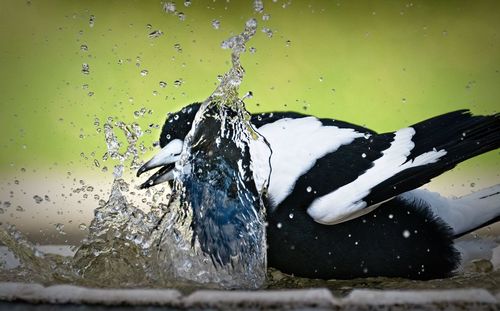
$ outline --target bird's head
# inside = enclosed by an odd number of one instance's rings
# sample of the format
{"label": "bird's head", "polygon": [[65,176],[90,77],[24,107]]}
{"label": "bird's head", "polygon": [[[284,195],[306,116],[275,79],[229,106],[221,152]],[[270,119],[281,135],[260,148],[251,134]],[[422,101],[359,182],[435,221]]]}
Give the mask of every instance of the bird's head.
{"label": "bird's head", "polygon": [[177,112],[168,114],[162,129],[159,140],[161,149],[156,155],[139,168],[137,173],[137,177],[150,170],[160,167],[161,168],[139,187],[143,189],[165,182],[173,180],[173,171],[175,164],[179,159],[183,148],[185,139],[191,128],[196,114],[200,108],[201,103],[194,103],[183,108]]}
{"label": "bird's head", "polygon": [[266,189],[270,173],[270,162],[271,150],[263,137],[257,133],[251,124],[241,101],[236,106],[227,106],[217,102],[209,102],[202,104],[192,104],[175,113],[168,116],[160,137],[161,151],[139,169],[138,175],[153,168],[162,167],[141,186],[146,188],[165,181],[172,181],[174,193],[173,197],[178,199],[182,208],[189,211],[190,216],[189,225],[193,233],[193,246],[198,245],[203,253],[211,258],[214,265],[232,266],[236,257],[239,263],[257,262],[256,257],[262,256],[261,246],[264,239],[262,197],[262,192]]}

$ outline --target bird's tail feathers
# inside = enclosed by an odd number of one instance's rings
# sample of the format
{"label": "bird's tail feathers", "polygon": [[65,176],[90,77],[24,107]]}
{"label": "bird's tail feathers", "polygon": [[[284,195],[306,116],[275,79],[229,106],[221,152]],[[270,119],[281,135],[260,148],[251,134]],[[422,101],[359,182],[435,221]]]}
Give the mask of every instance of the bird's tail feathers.
{"label": "bird's tail feathers", "polygon": [[500,221],[500,184],[484,189],[483,189],[465,196],[457,198],[447,198],[437,193],[422,189],[418,189],[404,193],[400,197],[405,200],[409,201],[418,202],[426,206],[432,211],[434,215],[442,220],[451,227],[454,233],[454,238],[458,238],[470,232],[486,226],[495,222]]}
{"label": "bird's tail feathers", "polygon": [[468,233],[496,222],[500,221],[500,184],[480,190],[454,200],[458,203],[459,206],[463,206],[463,209],[470,211],[470,220],[469,225],[460,232],[456,232],[456,237],[458,237]]}

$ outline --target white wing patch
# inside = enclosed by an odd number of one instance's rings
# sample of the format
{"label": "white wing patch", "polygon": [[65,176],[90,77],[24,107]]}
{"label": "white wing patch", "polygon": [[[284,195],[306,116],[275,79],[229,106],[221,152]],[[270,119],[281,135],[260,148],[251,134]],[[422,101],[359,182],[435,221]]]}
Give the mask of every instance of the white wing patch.
{"label": "white wing patch", "polygon": [[307,211],[310,216],[318,223],[327,224],[335,223],[366,207],[367,203],[363,200],[370,192],[373,187],[381,183],[400,172],[410,168],[427,164],[434,163],[447,153],[445,150],[435,150],[424,153],[420,155],[411,161],[407,161],[407,157],[415,146],[411,139],[415,133],[414,129],[410,127],[399,130],[396,133],[390,147],[382,152],[382,156],[373,162],[373,166],[351,183],[347,184],[328,194],[316,199],[310,206]]}
{"label": "white wing patch", "polygon": [[323,126],[319,120],[313,117],[305,117],[296,119],[286,118],[262,126],[258,130],[268,141],[272,148],[271,165],[272,169],[269,186],[268,190],[274,207],[278,205],[290,194],[298,178],[312,168],[318,159],[329,153],[336,151],[342,145],[350,144],[354,139],[365,135],[348,128],[340,128],[333,126]]}

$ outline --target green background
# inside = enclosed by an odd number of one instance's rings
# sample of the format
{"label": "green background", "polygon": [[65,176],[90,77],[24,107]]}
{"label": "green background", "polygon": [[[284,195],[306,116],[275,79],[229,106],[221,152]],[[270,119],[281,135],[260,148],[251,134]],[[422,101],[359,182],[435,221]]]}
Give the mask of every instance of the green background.
{"label": "green background", "polygon": [[[167,112],[176,110],[189,103],[206,99],[217,86],[217,76],[229,68],[229,52],[220,48],[220,42],[231,34],[240,33],[247,18],[254,17],[259,20],[259,31],[249,44],[256,52],[242,55],[242,63],[247,72],[241,88],[241,95],[252,90],[254,97],[246,100],[249,111],[292,110],[363,124],[377,131],[392,131],[438,114],[467,107],[477,114],[498,113],[500,93],[500,1],[263,1],[270,20],[264,22],[262,15],[253,11],[251,1],[193,1],[189,7],[176,0],[177,10],[185,14],[185,20],[164,12],[160,1],[140,1],[0,0],[0,106],[0,173],[7,174],[19,172],[20,168],[43,170],[99,171],[94,166],[94,158],[100,160],[106,149],[102,132],[98,133],[94,125],[95,117],[103,122],[109,115],[126,122],[137,122],[145,130],[151,124],[161,125]],[[497,150],[468,162],[460,168],[466,176],[474,175],[499,182],[500,158]],[[148,147],[158,138],[159,130],[154,128],[140,140]],[[137,118],[133,113],[144,107],[153,112]],[[147,34],[158,29],[164,33],[160,38],[149,38]],[[83,62],[90,65],[90,75],[81,72]],[[265,26],[273,31],[272,39],[260,30]],[[217,31],[211,24],[216,18],[221,26]],[[95,16],[95,26],[88,25],[91,14]],[[174,80],[183,80],[182,86],[174,87]],[[159,81],[167,81],[167,87],[161,89]],[[148,158],[153,152],[152,147],[143,157]],[[145,76],[139,74],[144,68],[150,73]],[[89,46],[87,52],[81,49],[82,44]],[[179,43],[182,51],[174,47]]]}

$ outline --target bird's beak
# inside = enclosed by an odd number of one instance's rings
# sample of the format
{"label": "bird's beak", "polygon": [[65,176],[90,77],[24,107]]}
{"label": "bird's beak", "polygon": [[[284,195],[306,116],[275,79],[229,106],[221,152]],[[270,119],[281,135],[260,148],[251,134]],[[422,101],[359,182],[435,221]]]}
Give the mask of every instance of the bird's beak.
{"label": "bird's beak", "polygon": [[160,151],[160,152],[147,162],[141,167],[139,169],[137,173],[137,177],[138,177],[145,172],[150,170],[154,168],[161,167],[158,171],[151,176],[147,181],[140,186],[141,189],[147,188],[173,179],[173,170],[175,166],[175,162],[180,159],[180,155],[182,151],[183,146],[183,142],[179,139],[175,139],[170,142],[164,147]]}

